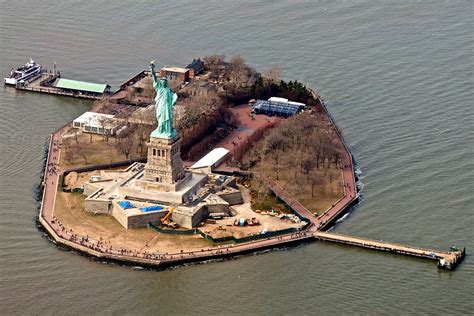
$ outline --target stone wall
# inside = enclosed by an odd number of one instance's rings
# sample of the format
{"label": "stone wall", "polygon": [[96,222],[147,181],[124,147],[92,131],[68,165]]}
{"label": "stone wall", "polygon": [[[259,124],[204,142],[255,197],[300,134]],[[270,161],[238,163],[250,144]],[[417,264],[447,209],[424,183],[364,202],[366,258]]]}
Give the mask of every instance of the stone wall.
{"label": "stone wall", "polygon": [[158,211],[158,212],[139,214],[141,215],[132,215],[127,218],[128,222],[127,229],[134,228],[140,228],[147,227],[148,223],[157,224],[159,223],[162,218],[166,215],[168,211]]}
{"label": "stone wall", "polygon": [[111,213],[114,218],[126,229],[127,229],[128,225],[127,215],[123,209],[115,202],[112,205],[112,211]]}
{"label": "stone wall", "polygon": [[83,195],[88,196],[95,192],[96,191],[101,188],[101,186],[94,183],[86,182],[84,182],[83,186],[84,190]]}
{"label": "stone wall", "polygon": [[112,210],[111,214],[125,229],[138,228],[143,228],[147,227],[148,223],[158,224],[162,218],[166,215],[168,211],[166,210],[147,213],[133,214],[128,213],[115,202],[112,205]]}
{"label": "stone wall", "polygon": [[237,190],[227,190],[229,191],[219,192],[218,191],[217,195],[227,202],[230,205],[242,204],[243,202],[243,200],[241,192]]}
{"label": "stone wall", "polygon": [[105,199],[90,199],[86,198],[85,203],[85,210],[86,212],[95,213],[106,214],[110,214],[112,210],[110,201]]}
{"label": "stone wall", "polygon": [[197,226],[207,215],[207,210],[206,208],[203,204],[202,206],[194,210],[185,211],[179,210],[175,210],[172,215],[172,220],[178,224],[180,226],[186,228],[192,228]]}
{"label": "stone wall", "polygon": [[[147,190],[142,187],[144,186],[125,186],[119,187],[118,192],[118,196],[130,196],[142,199],[156,201],[160,201],[170,203],[181,204],[198,191],[202,187],[204,186],[207,180],[207,176],[199,174],[192,174],[192,179],[183,185],[190,185],[188,188],[184,188],[180,191],[174,192],[165,192],[157,190]],[[137,180],[137,183],[146,184],[146,181],[140,182],[142,180]],[[189,183],[194,180],[196,179],[195,183],[191,185]]]}
{"label": "stone wall", "polygon": [[118,191],[118,196],[130,196],[141,199],[153,201],[159,201],[171,203],[181,204],[183,200],[182,199],[182,195],[172,192],[148,191],[139,188],[125,187],[120,187]]}
{"label": "stone wall", "polygon": [[229,211],[229,204],[227,203],[224,203],[220,204],[214,204],[206,205],[207,213],[228,213]]}

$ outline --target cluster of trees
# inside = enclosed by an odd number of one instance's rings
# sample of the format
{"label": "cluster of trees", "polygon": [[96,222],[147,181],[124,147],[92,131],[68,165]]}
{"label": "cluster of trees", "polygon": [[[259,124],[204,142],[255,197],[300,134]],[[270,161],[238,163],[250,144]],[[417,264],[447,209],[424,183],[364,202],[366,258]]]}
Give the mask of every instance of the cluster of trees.
{"label": "cluster of trees", "polygon": [[269,131],[265,137],[254,144],[250,150],[242,158],[242,167],[264,173],[273,177],[278,181],[282,181],[297,192],[300,185],[311,185],[311,195],[314,196],[315,188],[321,181],[317,171],[322,169],[336,168],[341,167],[341,159],[342,145],[336,136],[332,126],[324,117],[316,112],[305,112],[299,115],[286,119]]}
{"label": "cluster of trees", "polygon": [[238,55],[234,56],[227,62],[224,55],[212,55],[204,58],[206,68],[210,73],[210,78],[216,81],[222,89],[222,95],[228,103],[234,103],[244,100],[245,98],[266,99],[273,96],[283,97],[294,101],[306,103],[311,106],[316,105],[316,101],[310,90],[303,84],[297,80],[287,82],[281,79],[282,69],[277,66],[271,66],[263,72],[263,77],[253,68],[247,65],[242,57]]}
{"label": "cluster of trees", "polygon": [[232,103],[249,97],[256,80],[260,77],[260,74],[253,68],[246,64],[245,60],[239,55],[232,56],[229,61],[226,61],[225,55],[216,54],[204,57],[205,67],[210,73],[210,79],[216,81],[221,89],[220,92],[221,97],[223,97],[227,103]]}
{"label": "cluster of trees", "polygon": [[[114,125],[118,124],[115,130],[119,131],[114,137],[114,145],[118,151],[125,155],[126,159],[130,159],[134,149],[137,157],[146,155],[146,144],[150,134],[154,128],[153,124],[156,120],[155,112],[150,108],[136,108],[113,103],[109,99],[105,98],[98,101],[95,105],[95,109],[97,112],[116,115],[114,117],[122,120],[119,124],[115,119],[102,118],[98,120],[104,131],[106,126]],[[108,146],[110,146],[109,141],[111,134],[106,133],[101,135]]]}
{"label": "cluster of trees", "polygon": [[223,101],[214,91],[203,95],[190,96],[180,101],[180,106],[181,110],[176,121],[176,126],[182,138],[181,150],[183,154],[183,159],[188,160],[192,160],[203,153],[208,148],[210,144],[214,143],[219,140],[211,136],[219,130],[222,132],[216,134],[221,138],[225,137],[225,133],[228,128],[232,128],[236,124],[236,120]]}
{"label": "cluster of trees", "polygon": [[252,88],[252,93],[255,99],[267,99],[273,96],[283,97],[293,101],[300,102],[304,103],[310,106],[316,105],[317,101],[314,97],[309,89],[305,85],[300,82],[296,80],[287,82],[283,80],[276,80],[269,78],[260,78],[255,84]]}

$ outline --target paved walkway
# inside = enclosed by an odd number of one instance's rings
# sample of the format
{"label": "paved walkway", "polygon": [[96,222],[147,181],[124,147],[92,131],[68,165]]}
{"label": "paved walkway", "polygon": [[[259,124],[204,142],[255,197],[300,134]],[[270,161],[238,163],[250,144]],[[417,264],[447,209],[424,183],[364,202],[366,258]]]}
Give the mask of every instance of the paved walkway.
{"label": "paved walkway", "polygon": [[251,107],[245,103],[234,107],[230,109],[234,116],[238,118],[237,128],[214,146],[217,147],[223,147],[230,151],[230,156],[238,156],[251,144],[252,138],[255,134],[268,128],[276,124],[282,120],[278,117],[271,117],[259,114],[252,116],[251,113]]}

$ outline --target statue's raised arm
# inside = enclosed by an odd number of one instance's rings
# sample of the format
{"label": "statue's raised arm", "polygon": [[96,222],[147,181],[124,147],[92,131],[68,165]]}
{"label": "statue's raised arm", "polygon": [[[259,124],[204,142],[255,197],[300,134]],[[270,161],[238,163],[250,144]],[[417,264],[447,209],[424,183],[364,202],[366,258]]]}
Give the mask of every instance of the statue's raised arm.
{"label": "statue's raised arm", "polygon": [[155,70],[154,70],[155,68],[154,61],[153,59],[150,63],[149,67],[153,80],[154,86],[158,81],[158,80],[156,76]]}

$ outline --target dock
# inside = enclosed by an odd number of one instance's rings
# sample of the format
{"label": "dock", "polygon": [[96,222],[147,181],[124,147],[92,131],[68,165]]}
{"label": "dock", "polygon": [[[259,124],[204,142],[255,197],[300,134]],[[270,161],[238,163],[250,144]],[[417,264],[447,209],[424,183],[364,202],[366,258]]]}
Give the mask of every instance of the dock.
{"label": "dock", "polygon": [[436,260],[439,268],[449,270],[454,270],[459,263],[465,258],[465,248],[458,250],[454,250],[447,252],[421,248],[401,245],[399,244],[385,242],[339,234],[318,231],[312,234],[318,240],[326,241],[349,245],[364,248],[394,253],[428,259]]}
{"label": "dock", "polygon": [[104,95],[108,95],[108,92],[98,93],[91,91],[87,91],[87,89],[73,89],[61,88],[54,86],[55,82],[61,78],[59,74],[57,73],[42,72],[42,73],[28,80],[24,83],[17,83],[14,87],[18,90],[28,91],[42,93],[50,94],[59,95],[70,97],[86,99],[95,100],[101,99]]}

